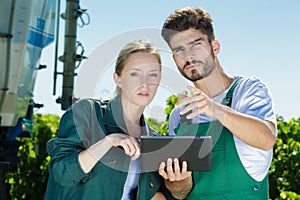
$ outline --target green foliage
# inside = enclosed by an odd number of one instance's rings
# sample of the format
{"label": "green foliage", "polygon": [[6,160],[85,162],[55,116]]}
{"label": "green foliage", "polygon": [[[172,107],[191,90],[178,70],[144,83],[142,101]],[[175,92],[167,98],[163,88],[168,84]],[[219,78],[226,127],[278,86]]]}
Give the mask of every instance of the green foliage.
{"label": "green foliage", "polygon": [[46,142],[50,139],[56,136],[58,128],[59,121],[59,117],[52,115],[44,115],[44,116],[35,114],[34,117],[34,125],[33,134],[31,138],[20,138],[21,146],[19,147],[18,156],[20,158],[20,162],[17,171],[12,171],[6,174],[6,181],[11,185],[10,191],[10,195],[12,200],[23,199],[29,199],[33,200],[38,199],[43,199],[46,188],[48,177],[48,172],[47,168],[50,158],[47,154],[46,149]]}
{"label": "green foliage", "polygon": [[175,105],[179,100],[179,98],[177,96],[173,95],[166,100],[166,109],[165,107],[166,121],[164,122],[159,122],[155,119],[151,118],[146,119],[146,120],[151,126],[151,127],[159,133],[159,135],[165,136],[168,135],[168,131],[169,117]]}
{"label": "green foliage", "polygon": [[173,95],[169,97],[166,102],[165,115],[166,113],[166,121],[162,123],[160,128],[159,133],[162,135],[168,135],[168,129],[169,119],[171,112],[173,109],[176,103],[179,102],[179,98],[177,96]]}
{"label": "green foliage", "polygon": [[300,195],[294,192],[289,192],[291,191],[285,192],[287,191],[281,191],[280,194],[280,196],[275,198],[278,200],[284,199],[291,200],[300,200]]}
{"label": "green foliage", "polygon": [[179,102],[179,98],[177,96],[173,95],[169,97],[166,101],[166,106],[165,111],[166,117],[166,121],[169,122],[169,117],[171,113],[171,112],[175,106],[176,103]]}
{"label": "green foliage", "polygon": [[278,134],[275,146],[273,147],[274,151],[273,160],[269,172],[270,191],[270,195],[271,199],[300,199],[300,118],[296,119],[293,118],[288,121],[290,122],[285,122],[282,117],[277,117],[277,124]]}
{"label": "green foliage", "polygon": [[161,124],[163,123],[161,122],[160,122],[157,120],[153,118],[147,118],[146,121],[156,132],[159,132]]}

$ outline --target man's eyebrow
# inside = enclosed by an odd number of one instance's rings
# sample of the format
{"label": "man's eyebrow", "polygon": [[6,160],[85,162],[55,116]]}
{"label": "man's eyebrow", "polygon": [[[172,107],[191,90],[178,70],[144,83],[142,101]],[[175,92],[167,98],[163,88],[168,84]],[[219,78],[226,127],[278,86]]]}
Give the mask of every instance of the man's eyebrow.
{"label": "man's eyebrow", "polygon": [[188,45],[190,45],[200,41],[205,41],[205,38],[204,37],[200,37],[200,38],[194,40],[188,43]]}
{"label": "man's eyebrow", "polygon": [[[201,41],[199,42],[204,41],[205,41],[205,38],[201,36],[201,37],[198,38],[192,41],[187,43],[187,45],[191,45],[195,43]],[[171,49],[172,53],[174,51],[182,48],[182,45],[172,48]]]}
{"label": "man's eyebrow", "polygon": [[182,48],[181,44],[180,46],[179,46],[172,48],[171,49],[172,53],[174,51]]}

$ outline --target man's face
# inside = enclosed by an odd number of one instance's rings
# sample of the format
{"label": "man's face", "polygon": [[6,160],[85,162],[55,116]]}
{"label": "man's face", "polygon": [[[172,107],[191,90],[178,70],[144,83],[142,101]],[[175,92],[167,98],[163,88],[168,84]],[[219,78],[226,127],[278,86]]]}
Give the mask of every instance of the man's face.
{"label": "man's face", "polygon": [[216,65],[215,59],[212,48],[212,44],[208,40],[207,36],[201,33],[200,31],[193,28],[174,34],[171,38],[169,44],[173,53],[173,57],[181,74],[191,81],[195,81],[200,80],[208,76],[212,72]]}

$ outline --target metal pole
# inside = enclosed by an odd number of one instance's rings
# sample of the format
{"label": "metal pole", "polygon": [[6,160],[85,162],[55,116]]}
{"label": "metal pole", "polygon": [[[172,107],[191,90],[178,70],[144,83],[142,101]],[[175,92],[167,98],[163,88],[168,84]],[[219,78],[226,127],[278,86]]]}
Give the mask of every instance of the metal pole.
{"label": "metal pole", "polygon": [[66,4],[65,21],[66,19],[65,26],[65,40],[63,60],[64,64],[63,75],[63,87],[61,103],[61,109],[65,111],[68,107],[72,105],[73,93],[75,71],[75,67],[76,61],[74,57],[76,56],[76,39],[77,27],[77,23],[79,4],[79,0],[67,0]]}
{"label": "metal pole", "polygon": [[56,95],[56,90],[57,74],[57,66],[58,54],[59,38],[59,34],[60,18],[60,12],[61,0],[58,0],[57,8],[57,12],[56,16],[57,14],[56,27],[56,34],[55,51],[54,68],[54,74],[53,91],[53,95]]}

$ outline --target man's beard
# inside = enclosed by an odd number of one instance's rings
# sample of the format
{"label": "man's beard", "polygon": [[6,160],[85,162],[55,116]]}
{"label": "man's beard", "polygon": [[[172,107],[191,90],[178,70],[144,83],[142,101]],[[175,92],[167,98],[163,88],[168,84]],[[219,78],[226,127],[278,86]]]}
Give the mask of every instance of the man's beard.
{"label": "man's beard", "polygon": [[[193,82],[200,80],[207,77],[213,70],[215,66],[207,67],[204,63],[200,61],[192,60],[191,62],[187,61],[183,68],[184,69],[181,69],[179,68],[180,73],[187,79]],[[203,70],[203,74],[200,74],[198,70],[196,69],[192,69],[191,72],[191,76],[188,76],[184,71],[185,68],[191,64],[199,64],[197,63],[202,64]]]}

